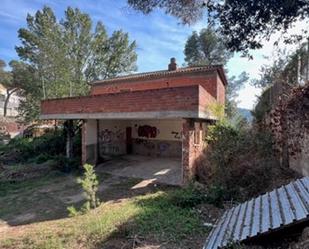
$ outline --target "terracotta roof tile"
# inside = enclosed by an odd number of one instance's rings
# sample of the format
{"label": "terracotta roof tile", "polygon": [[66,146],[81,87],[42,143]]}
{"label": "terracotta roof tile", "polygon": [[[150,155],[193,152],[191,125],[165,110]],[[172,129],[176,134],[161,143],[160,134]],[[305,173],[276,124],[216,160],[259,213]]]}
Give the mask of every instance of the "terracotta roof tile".
{"label": "terracotta roof tile", "polygon": [[145,80],[154,79],[162,77],[171,77],[183,74],[212,71],[218,71],[219,74],[225,84],[227,84],[227,82],[225,74],[222,65],[210,65],[208,66],[195,66],[179,68],[178,69],[173,71],[165,70],[156,71],[132,74],[121,76],[119,76],[112,78],[102,80],[94,81],[90,83],[91,85],[113,83],[126,81],[141,80]]}

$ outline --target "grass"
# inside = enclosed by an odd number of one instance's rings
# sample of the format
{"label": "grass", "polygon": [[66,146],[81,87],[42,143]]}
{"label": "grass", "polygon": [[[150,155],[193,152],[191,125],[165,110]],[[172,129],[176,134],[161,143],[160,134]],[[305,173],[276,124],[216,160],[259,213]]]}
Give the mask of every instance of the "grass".
{"label": "grass", "polygon": [[[112,240],[121,241],[130,242],[130,238],[139,238],[146,243],[163,244],[168,248],[194,248],[200,245],[206,237],[208,230],[202,226],[202,220],[195,207],[202,199],[191,189],[182,189],[165,187],[152,189],[147,189],[143,192],[132,193],[131,187],[136,184],[136,180],[128,179],[114,182],[98,194],[103,200],[107,200],[96,209],[87,214],[75,217],[67,218],[66,204],[61,201],[66,196],[75,196],[80,190],[75,181],[76,176],[59,173],[52,171],[39,178],[31,179],[6,185],[2,183],[0,197],[0,248],[9,249],[49,249],[84,248],[89,249],[110,247],[103,247]],[[21,226],[9,221],[19,215],[28,212],[33,213],[37,216],[28,224]],[[9,226],[14,226],[14,230],[9,228],[4,237],[1,233],[1,220],[8,221]],[[107,175],[99,175],[100,182],[110,181]],[[197,196],[188,202],[188,196]],[[128,196],[124,194],[130,192]]]}
{"label": "grass", "polygon": [[4,197],[12,195],[15,193],[20,195],[23,191],[27,192],[42,186],[45,186],[52,183],[61,182],[61,179],[63,179],[63,174],[59,172],[51,172],[53,173],[48,173],[48,174],[37,179],[31,179],[24,181],[16,181],[18,182],[12,181],[0,181],[0,197]]}
{"label": "grass", "polygon": [[31,228],[25,230],[23,234],[18,237],[13,237],[0,241],[0,248],[12,248],[20,249],[27,248],[39,249],[44,248],[48,249],[57,248],[98,248],[111,237],[120,235],[122,237],[132,237],[137,236],[158,243],[163,241],[167,241],[173,244],[179,244],[183,240],[197,235],[206,236],[207,230],[201,226],[201,222],[197,213],[191,209],[174,206],[169,200],[169,195],[174,191],[168,192],[160,192],[137,197],[117,203],[109,202],[101,205],[95,210],[85,215],[53,221],[44,222],[31,225]]}

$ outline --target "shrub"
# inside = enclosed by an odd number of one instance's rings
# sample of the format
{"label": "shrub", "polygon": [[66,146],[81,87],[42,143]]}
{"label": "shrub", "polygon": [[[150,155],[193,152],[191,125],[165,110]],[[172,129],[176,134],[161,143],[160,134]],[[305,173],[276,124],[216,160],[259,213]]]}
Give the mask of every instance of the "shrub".
{"label": "shrub", "polygon": [[7,163],[20,163],[29,162],[42,163],[50,159],[54,159],[57,163],[56,168],[62,171],[67,172],[76,167],[79,166],[81,151],[81,138],[79,133],[74,137],[73,144],[74,159],[69,160],[65,157],[66,145],[65,137],[62,130],[59,130],[47,133],[41,136],[33,138],[19,137],[13,139],[6,145],[0,145],[0,162]]}
{"label": "shrub", "polygon": [[56,131],[58,132],[47,133],[39,137],[31,138],[20,137],[12,139],[6,146],[1,147],[1,151],[2,157],[1,157],[4,161],[15,162],[25,162],[34,158],[42,154],[52,156],[61,154],[65,152],[65,140],[63,136],[61,131]]}
{"label": "shrub", "polygon": [[256,131],[252,128],[242,127],[238,125],[234,126],[226,121],[222,121],[210,127],[206,139],[208,143],[207,150],[202,162],[197,163],[197,179],[203,183],[208,184],[208,202],[218,205],[224,200],[243,200],[269,190],[273,183],[274,179],[282,177],[285,173],[280,167],[278,162],[273,155],[271,134]]}
{"label": "shrub", "polygon": [[69,217],[74,217],[79,215],[80,214],[80,210],[79,212],[74,206],[70,206],[68,207],[67,208],[67,209],[69,213]]}
{"label": "shrub", "polygon": [[212,185],[213,186],[209,186],[207,193],[206,200],[207,203],[212,204],[218,207],[223,207],[223,202],[226,198],[225,197],[225,192],[224,188],[220,186]]}
{"label": "shrub", "polygon": [[85,197],[86,197],[86,201],[82,207],[80,211],[79,211],[75,208],[72,206],[68,207],[69,215],[74,216],[77,214],[81,213],[85,213],[92,209],[96,208],[100,203],[100,202],[96,195],[98,188],[99,183],[96,176],[93,166],[89,164],[85,164],[83,167],[85,171],[84,170],[84,174],[83,178],[78,178],[78,183],[80,183],[83,189]]}
{"label": "shrub", "polygon": [[169,197],[169,200],[173,205],[184,208],[191,208],[196,206],[206,201],[206,193],[203,191],[197,188],[192,185],[189,185],[189,186],[183,189],[177,190],[173,192],[172,193]]}

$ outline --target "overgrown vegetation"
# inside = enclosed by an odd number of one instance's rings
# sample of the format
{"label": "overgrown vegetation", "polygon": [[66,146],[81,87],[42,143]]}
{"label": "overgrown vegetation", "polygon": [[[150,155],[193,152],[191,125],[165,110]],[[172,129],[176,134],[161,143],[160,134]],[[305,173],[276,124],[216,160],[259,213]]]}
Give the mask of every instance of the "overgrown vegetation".
{"label": "overgrown vegetation", "polygon": [[278,103],[278,100],[287,98],[291,93],[291,89],[296,86],[307,81],[308,79],[307,73],[309,53],[307,49],[308,43],[303,43],[295,50],[288,53],[284,50],[283,51],[279,50],[274,59],[269,65],[263,65],[260,70],[260,78],[251,82],[254,86],[262,89],[263,91],[252,113],[256,123],[260,123],[274,106]]}
{"label": "overgrown vegetation", "polygon": [[[8,249],[20,249],[25,248],[40,249],[45,248],[50,249],[55,248],[114,248],[109,243],[116,241],[117,245],[122,244],[124,248],[132,248],[132,244],[140,245],[155,244],[163,244],[170,248],[200,248],[203,243],[209,229],[203,226],[203,220],[198,209],[205,197],[204,193],[191,186],[181,189],[157,186],[152,193],[151,188],[131,194],[129,198],[119,199],[115,196],[121,194],[128,193],[136,183],[129,180],[119,183],[119,179],[112,185],[100,188],[99,194],[104,200],[107,196],[113,201],[107,201],[84,215],[63,219],[59,219],[67,216],[64,202],[68,196],[75,196],[81,191],[75,179],[70,175],[58,173],[51,176],[34,179],[15,185],[14,189],[8,189],[5,195],[0,195],[0,203],[2,207],[0,214],[1,219],[6,220],[10,224],[10,218],[14,219],[19,216],[34,212],[37,216],[32,219],[32,223],[20,229],[17,237],[15,233],[18,226],[11,230],[11,232],[0,238],[0,247]],[[24,203],[15,208],[10,207],[12,202]],[[37,206],[30,208],[35,200]],[[34,222],[37,220],[45,220],[45,222]],[[46,221],[52,217],[53,221]],[[107,175],[103,178],[110,179]],[[103,186],[105,181],[100,181]],[[98,172],[99,179],[102,177]]]}
{"label": "overgrown vegetation", "polygon": [[208,143],[205,159],[198,166],[197,172],[198,180],[208,185],[211,192],[218,204],[224,200],[245,200],[268,190],[285,179],[288,179],[293,176],[290,170],[280,168],[279,163],[273,155],[272,144],[272,138],[270,134],[266,132],[260,132],[242,122],[236,124],[232,124],[226,120],[223,120],[210,127],[206,139]]}
{"label": "overgrown vegetation", "polygon": [[51,160],[55,161],[54,167],[58,169],[63,171],[67,171],[78,166],[80,161],[80,157],[81,143],[80,134],[76,135],[73,142],[74,146],[73,150],[74,152],[74,159],[67,159],[64,154],[65,152],[65,137],[62,130],[60,129],[56,131],[49,132],[39,137],[17,137],[10,140],[8,144],[4,145],[0,145],[0,163],[7,164],[25,163],[26,162],[37,163],[39,164]]}

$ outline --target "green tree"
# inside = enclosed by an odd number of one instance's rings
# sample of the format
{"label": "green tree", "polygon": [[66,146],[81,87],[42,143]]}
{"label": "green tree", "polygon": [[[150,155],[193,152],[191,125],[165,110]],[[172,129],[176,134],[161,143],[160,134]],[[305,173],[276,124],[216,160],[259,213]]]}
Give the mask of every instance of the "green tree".
{"label": "green tree", "polygon": [[7,114],[7,107],[10,97],[13,93],[17,91],[18,88],[17,87],[14,83],[13,79],[12,78],[12,73],[5,70],[6,64],[3,60],[0,60],[0,82],[6,89],[6,94],[4,102],[3,111],[3,116],[5,117]]}
{"label": "green tree", "polygon": [[232,117],[238,114],[237,105],[238,104],[237,99],[239,95],[239,91],[243,88],[246,83],[249,83],[249,74],[244,71],[237,76],[233,76],[228,79],[228,85],[226,89],[226,106],[225,110],[228,117]]}
{"label": "green tree", "polygon": [[21,45],[16,47],[16,50],[21,59],[25,61],[35,69],[37,77],[37,81],[32,83],[32,86],[27,86],[25,101],[22,102],[23,115],[30,119],[37,118],[39,111],[39,105],[41,99],[84,95],[88,93],[89,87],[87,82],[93,80],[101,79],[119,74],[136,70],[136,64],[137,56],[135,51],[137,43],[129,41],[128,34],[121,31],[116,31],[109,37],[102,22],[97,23],[94,30],[92,21],[89,15],[80,11],[79,9],[68,7],[62,20],[58,21],[52,9],[46,6],[41,10],[37,11],[34,16],[28,14],[27,19],[27,28],[22,28],[18,30]]}
{"label": "green tree", "polygon": [[295,86],[301,83],[305,83],[308,79],[309,75],[309,52],[307,48],[305,48],[309,45],[304,43],[299,46],[299,48],[289,53],[285,50],[278,50],[274,60],[270,64],[264,65],[260,68],[260,77],[252,81],[252,85],[258,88],[262,89],[262,94],[259,96],[258,101],[254,109],[253,114],[256,122],[262,121],[265,116],[272,108],[278,101],[279,97],[284,98],[288,97],[291,93],[291,89]]}
{"label": "green tree", "polygon": [[9,65],[11,69],[10,71],[6,71],[5,69],[6,63],[2,60],[0,60],[0,81],[2,85],[6,88],[6,95],[3,108],[4,108],[4,110],[3,117],[7,116],[7,109],[10,98],[14,93],[21,95],[26,86],[30,83],[33,78],[33,72],[27,64],[19,61],[14,60],[10,61]]}
{"label": "green tree", "polygon": [[[211,28],[206,29],[202,29],[199,33],[193,32],[191,36],[188,37],[185,47],[184,52],[185,56],[185,60],[190,66],[199,65],[207,65],[222,64],[224,67],[232,56],[232,53],[228,51],[223,38]],[[227,87],[226,92],[226,113],[229,118],[237,114],[237,99],[239,90],[248,82],[249,76],[246,72],[242,72],[238,77],[234,76],[229,78]]]}
{"label": "green tree", "polygon": [[[94,38],[93,47],[94,55],[91,59],[88,67],[86,73],[88,79],[92,80],[103,79],[115,76],[124,72],[129,72],[137,70],[136,64],[131,62],[137,60],[137,54],[135,53],[136,45],[135,41],[130,43],[128,34],[121,31],[116,31],[108,38],[106,31],[102,23],[100,21],[96,27],[96,34]],[[103,43],[106,46],[102,46]]]}
{"label": "green tree", "polygon": [[[308,44],[302,43],[299,48],[290,53],[285,50],[278,50],[274,60],[270,64],[264,65],[260,68],[260,78],[251,82],[255,87],[265,89],[271,86],[275,83],[279,83],[286,84],[295,85],[299,83],[298,80],[306,81],[309,68],[308,62],[309,52],[306,48]],[[268,58],[269,60],[272,58]]]}
{"label": "green tree", "polygon": [[282,1],[272,0],[230,0],[226,1],[220,0],[194,0],[190,1],[178,0],[167,0],[163,1],[151,0],[128,0],[128,3],[133,9],[141,11],[146,15],[157,8],[160,8],[167,13],[179,18],[184,24],[191,24],[201,19],[206,14],[209,22],[218,24],[218,29],[225,37],[228,48],[232,51],[243,51],[248,52],[249,49],[256,49],[262,47],[262,42],[269,39],[272,34],[277,31],[281,32],[285,42],[295,42],[308,36],[308,27],[304,27],[297,36],[288,35],[286,31],[299,20],[308,19],[309,13],[309,5],[307,0],[286,0]]}
{"label": "green tree", "polygon": [[216,33],[214,29],[208,27],[207,29],[203,29],[198,33],[194,31],[187,41],[185,47],[184,51],[185,55],[185,61],[190,65],[209,65],[220,64],[225,65],[232,55],[232,53],[228,51],[223,39],[220,35]]}

